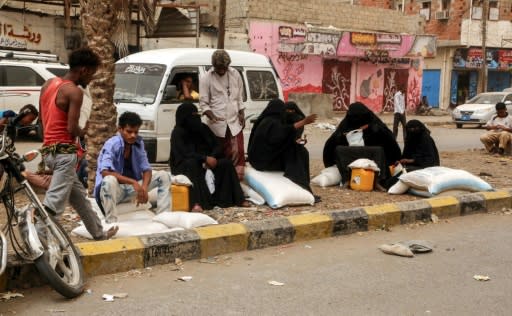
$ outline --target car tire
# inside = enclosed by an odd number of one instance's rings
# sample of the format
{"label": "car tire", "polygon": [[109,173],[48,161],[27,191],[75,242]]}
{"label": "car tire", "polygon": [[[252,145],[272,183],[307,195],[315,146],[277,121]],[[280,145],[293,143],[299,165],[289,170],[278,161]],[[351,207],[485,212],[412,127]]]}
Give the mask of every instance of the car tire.
{"label": "car tire", "polygon": [[460,123],[456,123],[456,128],[462,128],[463,126],[464,125]]}

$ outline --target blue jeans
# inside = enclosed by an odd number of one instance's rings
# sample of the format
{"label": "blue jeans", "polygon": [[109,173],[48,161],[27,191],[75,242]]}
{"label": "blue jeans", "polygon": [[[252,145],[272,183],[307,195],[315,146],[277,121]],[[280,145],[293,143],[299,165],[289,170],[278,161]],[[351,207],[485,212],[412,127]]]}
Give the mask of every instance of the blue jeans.
{"label": "blue jeans", "polygon": [[[132,185],[128,184],[120,184],[114,176],[105,176],[102,181],[99,194],[101,205],[105,214],[106,223],[112,223],[117,222],[117,216],[118,214],[116,206],[121,203],[129,202],[136,198],[137,194]],[[162,212],[171,210],[170,183],[171,185],[171,174],[166,171],[153,171],[151,181],[147,190],[149,191],[157,187],[157,208],[156,213],[158,214]],[[139,184],[143,183],[139,180]]]}

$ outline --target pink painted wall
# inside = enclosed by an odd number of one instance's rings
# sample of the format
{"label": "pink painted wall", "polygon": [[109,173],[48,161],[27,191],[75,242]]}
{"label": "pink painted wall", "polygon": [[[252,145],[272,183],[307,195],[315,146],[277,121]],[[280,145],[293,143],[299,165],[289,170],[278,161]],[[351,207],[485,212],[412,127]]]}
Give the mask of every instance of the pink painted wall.
{"label": "pink painted wall", "polygon": [[[304,42],[304,26],[282,23],[255,22],[251,22],[249,32],[250,46],[253,51],[270,57],[281,79],[285,100],[290,92],[303,92],[322,93],[323,89],[324,60],[321,55],[310,55],[302,53],[300,44]],[[340,60],[347,60],[353,63],[350,90],[350,101],[361,101],[375,112],[379,112],[383,109],[384,81],[384,72],[386,68],[401,69],[408,69],[407,108],[412,111],[417,105],[421,94],[422,66],[420,59],[403,59],[404,56],[410,56],[416,37],[408,35],[400,35],[400,43],[383,44],[373,48],[389,51],[389,58],[396,58],[397,65],[392,65],[388,63],[375,63],[353,60],[349,57],[365,57],[365,48],[352,45],[350,39],[350,32],[344,32],[339,39],[336,55],[333,51],[331,56]],[[336,97],[333,93],[333,110],[345,110],[346,106],[336,106]],[[406,64],[400,64],[400,60],[407,62]],[[289,51],[285,53],[280,51]]]}
{"label": "pink painted wall", "polygon": [[251,22],[249,34],[250,40],[250,46],[253,51],[270,57],[280,77],[284,95],[286,100],[289,92],[305,92],[322,93],[322,56],[306,55],[295,53],[280,53],[278,50],[280,46],[279,39],[279,26],[299,27],[294,25],[260,22]]}

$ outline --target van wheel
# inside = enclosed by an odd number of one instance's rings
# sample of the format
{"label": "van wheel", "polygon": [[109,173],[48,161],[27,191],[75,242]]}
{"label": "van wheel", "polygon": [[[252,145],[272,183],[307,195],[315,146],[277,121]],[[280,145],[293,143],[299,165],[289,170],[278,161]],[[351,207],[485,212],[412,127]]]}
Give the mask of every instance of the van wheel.
{"label": "van wheel", "polygon": [[463,124],[460,123],[456,123],[456,128],[462,128]]}

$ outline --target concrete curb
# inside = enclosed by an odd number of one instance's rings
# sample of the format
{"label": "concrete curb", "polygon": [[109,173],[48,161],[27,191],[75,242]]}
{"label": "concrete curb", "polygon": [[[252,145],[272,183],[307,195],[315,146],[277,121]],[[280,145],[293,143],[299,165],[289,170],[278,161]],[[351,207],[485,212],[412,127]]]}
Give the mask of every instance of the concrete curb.
{"label": "concrete curb", "polygon": [[[290,216],[243,223],[234,223],[204,227],[183,231],[146,236],[116,239],[107,241],[80,243],[76,245],[81,254],[86,277],[125,271],[174,262],[176,258],[187,260],[203,258],[229,253],[271,247],[301,241],[331,237],[410,223],[420,220],[430,220],[432,214],[445,218],[497,211],[507,208],[512,208],[512,188],[498,191],[473,193],[455,196],[437,197],[421,200],[387,204]],[[7,271],[0,279],[0,291],[10,288],[36,286],[43,283],[31,263],[15,262],[8,267]]]}

